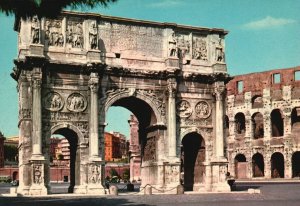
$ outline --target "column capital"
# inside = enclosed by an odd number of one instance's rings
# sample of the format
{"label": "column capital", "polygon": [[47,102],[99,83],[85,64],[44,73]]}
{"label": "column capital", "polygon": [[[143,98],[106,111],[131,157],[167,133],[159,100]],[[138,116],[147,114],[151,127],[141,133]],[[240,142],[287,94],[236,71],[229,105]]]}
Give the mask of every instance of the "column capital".
{"label": "column capital", "polygon": [[93,73],[90,74],[90,78],[88,84],[92,92],[96,93],[98,91],[99,85],[99,78],[98,73],[91,72]]}
{"label": "column capital", "polygon": [[214,89],[214,93],[213,93],[217,101],[219,101],[224,99],[225,91],[225,87],[224,82],[215,82]]}

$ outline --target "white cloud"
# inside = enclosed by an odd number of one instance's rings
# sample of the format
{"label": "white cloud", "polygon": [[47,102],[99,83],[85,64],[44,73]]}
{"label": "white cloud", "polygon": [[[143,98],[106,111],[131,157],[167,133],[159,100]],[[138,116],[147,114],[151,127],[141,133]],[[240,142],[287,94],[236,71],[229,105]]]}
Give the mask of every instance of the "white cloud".
{"label": "white cloud", "polygon": [[290,24],[296,23],[296,20],[292,19],[280,18],[274,18],[270,16],[268,16],[263,19],[255,21],[250,22],[243,25],[243,28],[253,30],[265,29],[278,27]]}
{"label": "white cloud", "polygon": [[182,1],[180,0],[159,0],[158,2],[152,3],[147,6],[159,8],[169,7],[172,7],[177,6],[182,4]]}

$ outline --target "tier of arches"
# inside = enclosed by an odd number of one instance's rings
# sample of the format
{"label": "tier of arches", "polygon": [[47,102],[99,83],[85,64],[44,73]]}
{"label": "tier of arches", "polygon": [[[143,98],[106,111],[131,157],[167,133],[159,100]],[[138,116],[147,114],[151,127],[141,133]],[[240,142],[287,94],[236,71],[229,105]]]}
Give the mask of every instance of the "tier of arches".
{"label": "tier of arches", "polygon": [[[286,160],[285,162],[284,155],[280,152],[274,152],[268,160],[260,153],[255,153],[250,160],[247,161],[246,155],[240,153],[235,156],[234,161],[234,169],[236,179],[253,178],[266,177],[266,173],[270,172],[270,178],[285,178],[285,173],[287,165]],[[291,162],[292,173],[291,178],[300,177],[300,151],[292,153]],[[252,176],[250,177],[248,176],[249,172],[250,169]],[[269,167],[266,167],[266,163],[270,165]],[[271,170],[267,172],[267,168]]]}
{"label": "tier of arches", "polygon": [[[290,117],[284,115],[280,109],[273,109],[268,117],[264,116],[261,112],[257,112],[253,113],[251,117],[251,121],[246,121],[246,116],[243,112],[239,112],[235,114],[234,119],[234,134],[237,136],[245,136],[247,128],[251,128],[252,131],[251,131],[253,139],[259,139],[264,138],[265,132],[265,121],[270,118],[271,122],[270,128],[272,137],[279,137],[284,136],[285,130],[285,126],[289,126],[284,124],[284,118],[290,118],[291,132],[296,132],[300,131],[300,106],[292,109]],[[230,123],[228,116],[225,116],[225,128],[229,131]],[[246,124],[251,124],[251,127],[250,127]]]}

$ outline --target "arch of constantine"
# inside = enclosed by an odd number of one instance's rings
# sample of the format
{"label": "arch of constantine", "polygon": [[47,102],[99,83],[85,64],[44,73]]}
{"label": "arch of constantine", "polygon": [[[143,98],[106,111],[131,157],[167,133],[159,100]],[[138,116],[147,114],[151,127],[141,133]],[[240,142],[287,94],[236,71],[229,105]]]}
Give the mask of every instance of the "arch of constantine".
{"label": "arch of constantine", "polygon": [[18,46],[18,55],[12,75],[18,84],[19,102],[19,160],[20,182],[17,192],[24,195],[42,195],[51,193],[50,180],[50,166],[49,147],[51,134],[64,135],[70,144],[70,183],[69,192],[84,194],[104,194],[103,180],[104,170],[104,131],[106,124],[106,113],[110,106],[121,106],[127,108],[137,117],[139,124],[139,140],[141,148],[141,171],[142,187],[148,184],[166,192],[177,192],[173,188],[183,183],[185,190],[202,191],[230,191],[225,178],[228,163],[224,155],[224,130],[223,126],[225,89],[225,85],[229,79],[226,67],[224,50],[225,46],[224,38],[227,32],[222,29],[213,29],[180,25],[172,23],[161,23],[113,17],[87,13],[63,12],[58,19],[37,19],[17,20],[15,29],[19,33]]}

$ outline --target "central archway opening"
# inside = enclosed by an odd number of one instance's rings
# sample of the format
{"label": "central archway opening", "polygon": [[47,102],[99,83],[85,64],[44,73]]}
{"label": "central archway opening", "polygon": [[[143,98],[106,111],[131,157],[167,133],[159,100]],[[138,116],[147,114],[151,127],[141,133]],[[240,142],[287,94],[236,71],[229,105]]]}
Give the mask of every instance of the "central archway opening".
{"label": "central archway opening", "polygon": [[205,168],[203,164],[205,160],[205,143],[203,137],[199,134],[195,132],[187,134],[183,137],[182,142],[182,166],[184,173],[183,178],[183,182],[185,191],[193,191],[195,185],[203,183],[203,177],[205,172]]}
{"label": "central archway opening", "polygon": [[[110,126],[105,128],[105,134],[109,133],[113,134],[112,130],[120,132],[120,128],[126,127],[130,131],[126,132],[127,139],[127,161],[122,163],[115,162],[111,163],[111,167],[106,166],[106,176],[108,181],[115,181],[111,179],[114,176],[118,176],[117,181],[127,183],[125,182],[129,181],[133,183],[140,184],[142,180],[141,177],[141,167],[142,161],[151,161],[156,159],[149,156],[150,152],[156,144],[152,139],[156,139],[149,136],[153,128],[153,125],[156,125],[157,121],[156,117],[153,110],[150,105],[146,102],[134,96],[129,97],[124,97],[115,101],[108,109],[106,112],[106,118],[107,122]],[[127,116],[126,121],[124,118],[120,118],[125,115],[120,113],[120,112],[125,113]],[[107,151],[109,145],[105,143],[106,151]],[[118,112],[110,112],[111,108],[112,109]],[[127,172],[129,170],[129,176],[128,178]],[[155,153],[156,148],[154,148]],[[124,171],[126,173],[124,176]]]}
{"label": "central archway opening", "polygon": [[[51,140],[58,139],[55,151],[56,156],[52,156],[50,153],[50,158],[55,166],[51,169],[50,173],[52,182],[54,180],[51,184],[55,182],[58,183],[63,183],[63,185],[59,186],[60,190],[56,193],[73,193],[75,185],[79,184],[80,160],[80,153],[78,149],[78,137],[77,133],[72,130],[68,128],[62,128],[55,130],[51,136]],[[66,192],[64,189],[65,184],[70,184]]]}

